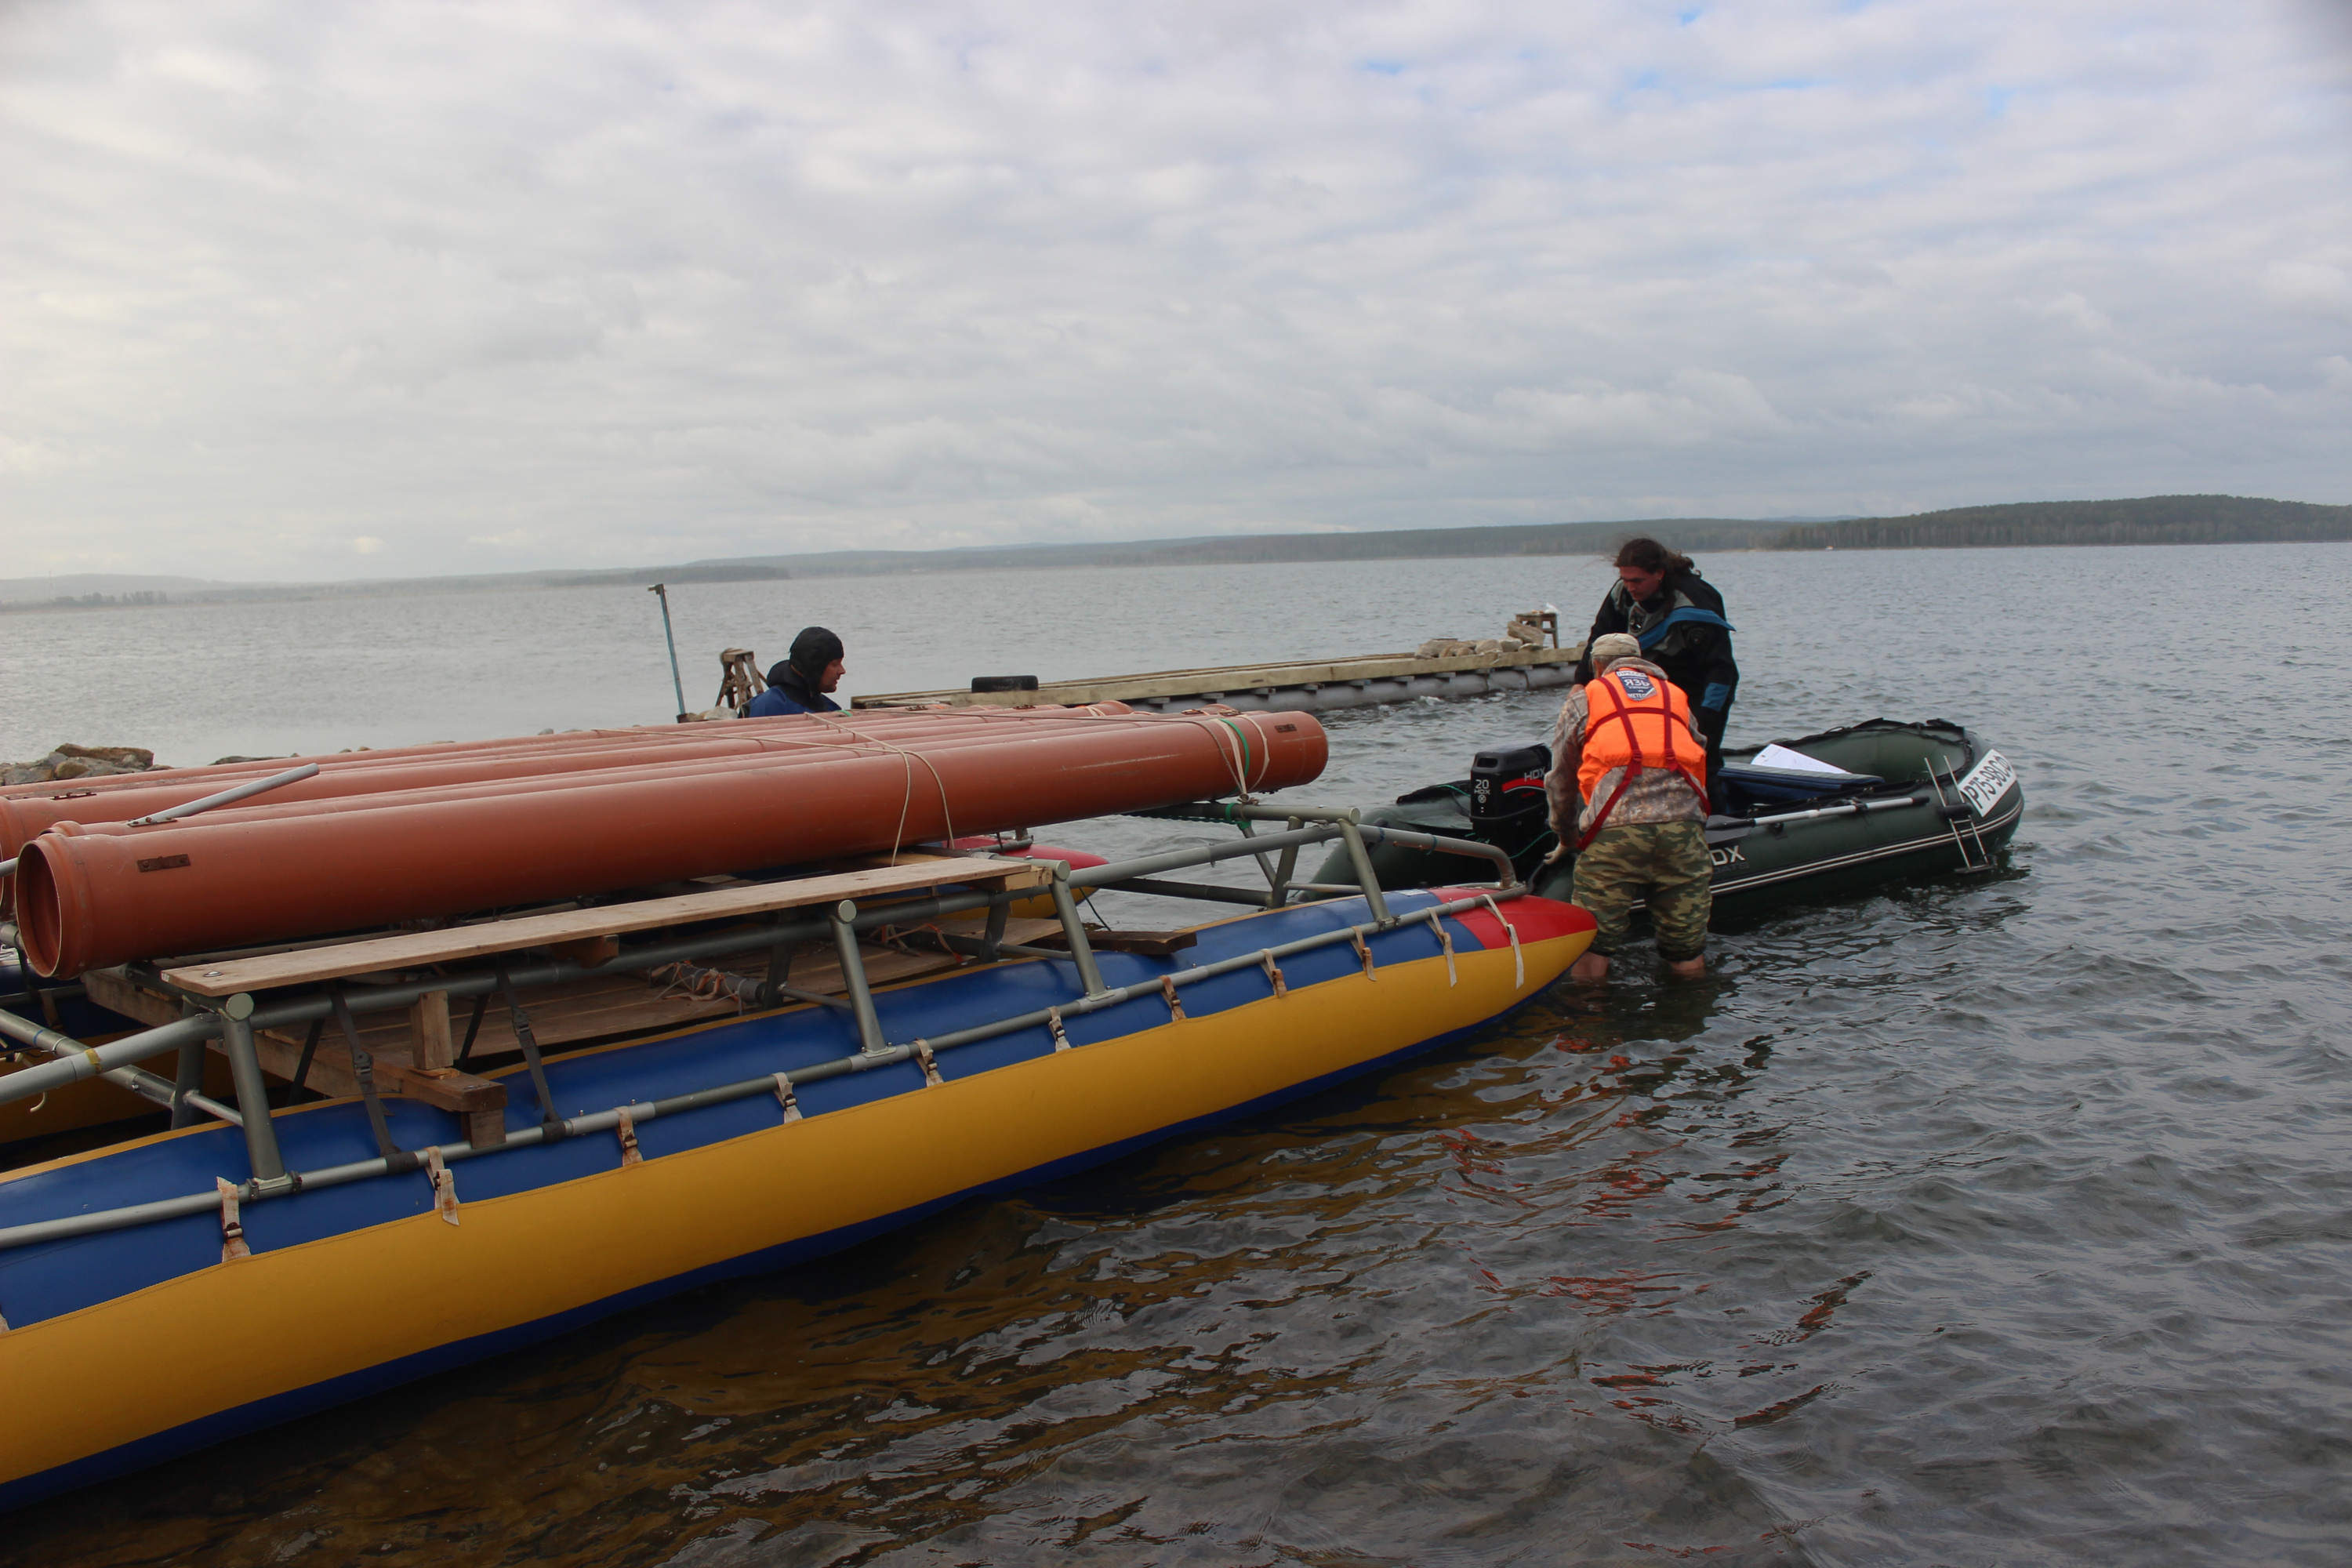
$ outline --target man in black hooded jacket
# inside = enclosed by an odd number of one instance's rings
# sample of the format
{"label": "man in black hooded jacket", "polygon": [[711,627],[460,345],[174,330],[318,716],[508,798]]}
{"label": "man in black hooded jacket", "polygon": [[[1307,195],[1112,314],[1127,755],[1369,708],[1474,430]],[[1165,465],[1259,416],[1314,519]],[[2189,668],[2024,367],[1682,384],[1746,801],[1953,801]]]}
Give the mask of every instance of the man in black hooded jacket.
{"label": "man in black hooded jacket", "polygon": [[836,634],[819,626],[803,629],[793,640],[788,659],[775,665],[767,672],[768,689],[744,707],[742,718],[838,711],[841,705],[827,695],[836,689],[845,668],[844,644]]}
{"label": "man in black hooded jacket", "polygon": [[[1720,812],[1726,805],[1720,778],[1722,743],[1739,677],[1721,595],[1699,576],[1690,559],[1647,538],[1629,541],[1620,549],[1615,562],[1619,577],[1598,611],[1587,643],[1611,633],[1633,634],[1642,647],[1642,657],[1663,669],[1689,702],[1694,719],[1707,743],[1707,772],[1713,809]],[[1580,664],[1574,677],[1580,686],[1592,679],[1589,660]]]}

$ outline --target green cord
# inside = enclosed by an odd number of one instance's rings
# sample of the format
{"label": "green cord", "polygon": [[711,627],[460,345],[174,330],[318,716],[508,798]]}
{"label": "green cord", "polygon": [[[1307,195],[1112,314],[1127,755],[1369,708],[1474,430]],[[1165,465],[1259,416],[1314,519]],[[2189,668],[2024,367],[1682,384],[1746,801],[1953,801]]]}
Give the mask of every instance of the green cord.
{"label": "green cord", "polygon": [[1251,754],[1246,731],[1231,720],[1220,717],[1219,721],[1223,722],[1235,733],[1240,745],[1243,761],[1241,774],[1241,793],[1246,794],[1248,789],[1248,775],[1251,770]]}

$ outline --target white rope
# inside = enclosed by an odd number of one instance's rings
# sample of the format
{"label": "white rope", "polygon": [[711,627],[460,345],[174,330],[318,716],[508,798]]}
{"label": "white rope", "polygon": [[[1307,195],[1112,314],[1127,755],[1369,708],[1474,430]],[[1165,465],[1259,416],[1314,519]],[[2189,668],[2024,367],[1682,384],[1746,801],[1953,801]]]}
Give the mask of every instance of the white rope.
{"label": "white rope", "polygon": [[816,715],[821,724],[899,756],[905,774],[900,812],[890,852],[890,864],[895,866],[904,840],[906,823],[911,808],[914,762],[920,761],[930,773],[939,793],[945,842],[952,845],[956,837],[948,794],[942,776],[929,757],[859,730],[830,714]]}

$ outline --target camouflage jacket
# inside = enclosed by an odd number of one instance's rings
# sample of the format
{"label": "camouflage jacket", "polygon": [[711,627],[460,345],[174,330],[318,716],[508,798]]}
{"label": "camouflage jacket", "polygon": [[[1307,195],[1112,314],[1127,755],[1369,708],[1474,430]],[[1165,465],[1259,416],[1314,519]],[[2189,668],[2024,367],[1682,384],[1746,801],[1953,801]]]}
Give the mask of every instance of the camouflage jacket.
{"label": "camouflage jacket", "polygon": [[[1546,781],[1551,826],[1559,839],[1548,859],[1571,851],[1594,810],[1614,792],[1623,770],[1614,768],[1600,777],[1595,802],[1581,802],[1577,783],[1589,713],[1584,686],[1574,686],[1559,713],[1552,740],[1553,764]],[[1706,819],[1706,810],[1686,780],[1669,771],[1647,768],[1630,784],[1607,819],[1611,826]],[[1622,660],[1612,668],[1642,669],[1664,682],[1666,671],[1643,658]],[[1695,743],[1703,751],[1706,743],[1694,718],[1690,731]]]}

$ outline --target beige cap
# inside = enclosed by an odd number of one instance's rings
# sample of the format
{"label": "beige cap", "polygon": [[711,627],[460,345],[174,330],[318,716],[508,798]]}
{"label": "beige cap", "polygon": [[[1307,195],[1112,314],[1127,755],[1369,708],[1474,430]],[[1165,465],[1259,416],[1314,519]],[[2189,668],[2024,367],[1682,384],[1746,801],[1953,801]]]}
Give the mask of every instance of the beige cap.
{"label": "beige cap", "polygon": [[1626,633],[1611,633],[1593,639],[1587,651],[1596,674],[1602,672],[1616,660],[1640,657],[1642,651],[1637,637]]}

